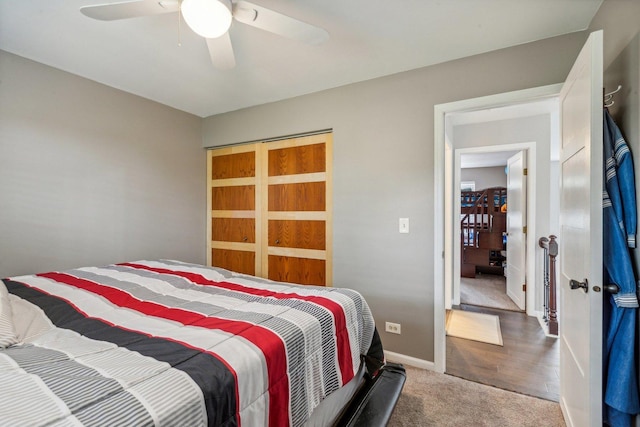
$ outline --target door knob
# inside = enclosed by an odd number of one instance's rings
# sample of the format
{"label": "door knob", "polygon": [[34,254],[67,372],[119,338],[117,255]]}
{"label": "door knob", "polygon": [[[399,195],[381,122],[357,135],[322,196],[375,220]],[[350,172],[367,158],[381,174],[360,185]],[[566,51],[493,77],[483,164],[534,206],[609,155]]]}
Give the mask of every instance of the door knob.
{"label": "door knob", "polygon": [[579,289],[583,289],[584,293],[588,292],[588,283],[587,279],[584,279],[584,282],[580,282],[576,280],[572,279],[570,279],[569,285],[572,290]]}

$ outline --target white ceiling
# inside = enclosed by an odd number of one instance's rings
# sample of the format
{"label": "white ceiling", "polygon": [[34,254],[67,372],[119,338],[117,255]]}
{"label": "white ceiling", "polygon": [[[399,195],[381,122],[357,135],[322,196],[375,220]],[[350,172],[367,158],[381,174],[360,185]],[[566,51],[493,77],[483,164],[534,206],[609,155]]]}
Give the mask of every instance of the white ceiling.
{"label": "white ceiling", "polygon": [[58,68],[202,117],[288,98],[515,45],[586,29],[603,0],[252,0],[257,4],[323,28],[329,32],[330,40],[319,46],[308,46],[234,21],[230,32],[237,64],[233,70],[222,71],[212,68],[205,40],[194,34],[183,22],[179,25],[177,13],[106,22],[91,19],[78,12],[81,6],[115,2],[104,0],[0,0],[0,49]]}

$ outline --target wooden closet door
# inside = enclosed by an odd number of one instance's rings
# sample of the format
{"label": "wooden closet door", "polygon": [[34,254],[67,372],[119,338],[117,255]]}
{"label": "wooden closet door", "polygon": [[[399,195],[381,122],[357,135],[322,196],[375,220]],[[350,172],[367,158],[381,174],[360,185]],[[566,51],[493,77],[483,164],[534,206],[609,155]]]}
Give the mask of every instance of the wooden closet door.
{"label": "wooden closet door", "polygon": [[262,192],[267,195],[267,200],[262,205],[262,239],[266,244],[266,249],[262,255],[262,270],[268,278],[273,280],[311,285],[332,286],[332,266],[331,262],[332,246],[332,203],[331,199],[332,181],[331,167],[332,151],[332,134],[321,134],[272,142],[264,144],[263,171],[267,178],[262,181]]}
{"label": "wooden closet door", "polygon": [[213,150],[208,151],[208,210],[209,214],[208,227],[208,265],[216,266],[238,272],[254,275],[260,275],[261,262],[260,221],[257,221],[256,213],[261,211],[260,160],[260,143]]}

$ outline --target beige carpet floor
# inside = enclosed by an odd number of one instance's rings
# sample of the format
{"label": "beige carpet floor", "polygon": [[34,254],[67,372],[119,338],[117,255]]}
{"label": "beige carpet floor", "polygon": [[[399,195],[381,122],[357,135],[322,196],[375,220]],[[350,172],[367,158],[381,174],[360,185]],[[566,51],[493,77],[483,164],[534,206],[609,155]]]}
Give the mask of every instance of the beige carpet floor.
{"label": "beige carpet floor", "polygon": [[406,366],[407,379],[401,395],[388,425],[390,427],[425,427],[429,426],[446,427],[511,427],[564,427],[565,423],[558,403],[515,393],[458,378],[453,376]]}
{"label": "beige carpet floor", "polygon": [[447,310],[445,330],[448,336],[472,340],[496,345],[503,346],[503,340],[500,327],[500,321],[499,317],[495,315],[458,310]]}
{"label": "beige carpet floor", "polygon": [[506,294],[506,280],[504,276],[484,274],[479,274],[474,278],[469,278],[461,277],[460,286],[460,304],[466,304],[487,307],[515,311],[522,311],[518,307]]}

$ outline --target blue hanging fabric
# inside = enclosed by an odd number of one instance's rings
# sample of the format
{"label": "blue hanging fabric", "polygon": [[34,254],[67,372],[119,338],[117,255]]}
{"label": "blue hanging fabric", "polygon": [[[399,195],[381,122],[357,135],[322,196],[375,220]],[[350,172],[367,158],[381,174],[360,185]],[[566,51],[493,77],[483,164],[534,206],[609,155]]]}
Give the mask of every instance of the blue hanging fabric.
{"label": "blue hanging fabric", "polygon": [[635,277],[629,248],[636,248],[635,236],[637,224],[634,169],[631,153],[618,127],[605,108],[604,115],[604,171],[605,187],[603,191],[603,255],[605,283],[614,283],[618,285],[619,292],[608,297],[608,309],[609,317],[605,323],[606,344],[604,357],[605,375],[605,422],[612,427],[631,427],[632,417],[640,411],[636,370],[635,343],[635,336],[638,302]]}

